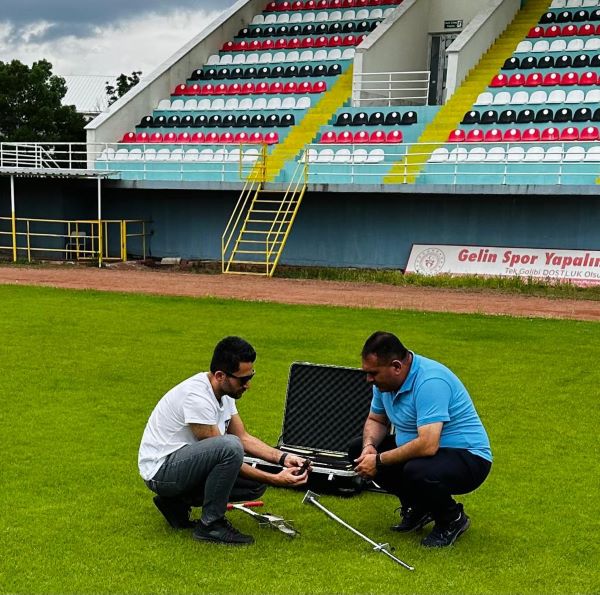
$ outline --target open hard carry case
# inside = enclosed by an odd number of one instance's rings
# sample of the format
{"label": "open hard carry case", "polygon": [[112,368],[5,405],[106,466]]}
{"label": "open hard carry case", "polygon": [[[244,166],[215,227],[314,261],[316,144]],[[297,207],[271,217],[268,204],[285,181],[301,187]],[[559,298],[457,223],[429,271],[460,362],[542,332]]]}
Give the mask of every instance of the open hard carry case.
{"label": "open hard carry case", "polygon": [[[309,475],[308,486],[316,491],[351,494],[367,487],[366,482],[354,472],[352,462],[348,460],[347,449],[351,440],[362,434],[364,424],[369,412],[373,389],[366,381],[364,372],[360,369],[299,362],[293,362],[290,368],[284,412],[282,432],[276,447],[282,451],[310,458],[312,462],[312,470]],[[271,472],[278,472],[280,468],[272,463],[246,456],[245,462]]]}

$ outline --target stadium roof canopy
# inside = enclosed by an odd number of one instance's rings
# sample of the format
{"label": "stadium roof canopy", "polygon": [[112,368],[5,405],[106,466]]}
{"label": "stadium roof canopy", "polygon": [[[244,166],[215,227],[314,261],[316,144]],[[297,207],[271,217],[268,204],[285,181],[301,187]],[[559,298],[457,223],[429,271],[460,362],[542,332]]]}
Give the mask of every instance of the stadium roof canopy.
{"label": "stadium roof canopy", "polygon": [[81,113],[85,115],[95,116],[108,108],[108,97],[106,93],[106,84],[116,85],[116,76],[112,75],[59,75],[64,78],[67,86],[67,92],[62,102],[65,105],[75,105],[77,112]]}

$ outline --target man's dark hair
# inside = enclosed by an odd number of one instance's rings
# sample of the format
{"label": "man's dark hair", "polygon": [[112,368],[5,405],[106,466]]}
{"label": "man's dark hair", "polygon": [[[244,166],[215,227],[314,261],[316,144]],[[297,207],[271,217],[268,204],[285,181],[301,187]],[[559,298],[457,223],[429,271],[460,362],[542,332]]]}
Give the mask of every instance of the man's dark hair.
{"label": "man's dark hair", "polygon": [[239,368],[240,362],[254,362],[256,359],[256,353],[253,347],[246,341],[240,337],[230,336],[221,340],[215,347],[211,362],[210,369],[211,372],[221,371],[230,374],[234,374]]}
{"label": "man's dark hair", "polygon": [[379,361],[386,364],[396,360],[404,361],[408,354],[408,350],[394,334],[382,331],[377,331],[369,337],[365,343],[361,354],[363,359],[372,354],[376,356]]}

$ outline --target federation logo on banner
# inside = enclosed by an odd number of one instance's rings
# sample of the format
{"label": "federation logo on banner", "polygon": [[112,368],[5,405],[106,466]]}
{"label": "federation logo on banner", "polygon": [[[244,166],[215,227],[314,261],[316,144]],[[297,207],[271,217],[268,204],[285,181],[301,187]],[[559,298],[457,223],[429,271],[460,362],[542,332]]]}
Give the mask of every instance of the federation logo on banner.
{"label": "federation logo on banner", "polygon": [[415,272],[424,275],[433,275],[437,274],[443,270],[446,258],[444,252],[440,249],[431,247],[422,251],[416,255],[414,263]]}

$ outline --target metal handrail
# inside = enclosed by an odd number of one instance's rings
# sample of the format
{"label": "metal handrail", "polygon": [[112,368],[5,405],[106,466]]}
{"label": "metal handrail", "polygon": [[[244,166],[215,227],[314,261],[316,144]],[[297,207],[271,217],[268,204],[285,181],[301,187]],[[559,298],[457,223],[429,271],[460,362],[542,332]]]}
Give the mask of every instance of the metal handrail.
{"label": "metal handrail", "polygon": [[407,71],[401,72],[389,71],[385,72],[355,73],[352,85],[353,106],[359,108],[362,104],[388,106],[402,104],[426,105],[429,93],[430,71]]}

